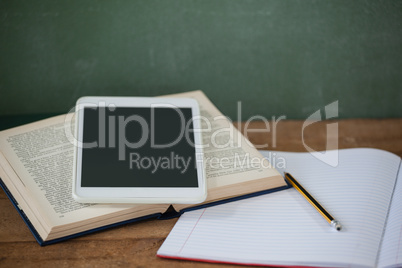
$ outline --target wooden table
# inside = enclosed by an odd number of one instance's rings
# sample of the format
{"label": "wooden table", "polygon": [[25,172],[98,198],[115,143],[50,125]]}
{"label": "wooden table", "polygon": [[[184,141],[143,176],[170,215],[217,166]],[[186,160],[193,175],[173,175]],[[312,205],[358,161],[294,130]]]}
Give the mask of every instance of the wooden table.
{"label": "wooden table", "polygon": [[[164,220],[150,220],[123,226],[74,239],[50,246],[40,247],[37,243],[3,191],[0,192],[0,267],[30,266],[51,267],[162,267],[170,266],[175,267],[189,266],[194,267],[224,267],[230,265],[218,264],[210,264],[187,261],[169,260],[156,257],[156,252],[178,219]],[[325,150],[327,143],[327,125],[338,123],[338,139],[333,134],[329,139],[329,147],[334,146],[337,140],[339,148],[373,147],[386,150],[402,156],[402,119],[349,119],[334,121],[324,121],[313,124],[304,129],[304,144],[315,150]],[[248,125],[248,137],[254,144],[270,150],[295,151],[306,151],[303,144],[302,133],[304,121],[283,120],[276,123],[270,122],[268,126],[262,122],[253,122]],[[252,132],[251,129],[265,129],[265,132]],[[244,131],[244,123],[238,126]]]}

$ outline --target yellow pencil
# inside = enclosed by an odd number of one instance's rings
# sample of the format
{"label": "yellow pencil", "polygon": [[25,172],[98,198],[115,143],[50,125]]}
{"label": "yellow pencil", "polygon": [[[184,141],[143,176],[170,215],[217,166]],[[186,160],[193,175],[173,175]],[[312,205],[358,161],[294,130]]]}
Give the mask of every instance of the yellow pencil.
{"label": "yellow pencil", "polygon": [[330,224],[333,227],[338,231],[340,231],[342,227],[339,221],[335,220],[315,199],[302,187],[302,186],[291,174],[287,173],[285,173],[285,178],[302,196],[320,213]]}

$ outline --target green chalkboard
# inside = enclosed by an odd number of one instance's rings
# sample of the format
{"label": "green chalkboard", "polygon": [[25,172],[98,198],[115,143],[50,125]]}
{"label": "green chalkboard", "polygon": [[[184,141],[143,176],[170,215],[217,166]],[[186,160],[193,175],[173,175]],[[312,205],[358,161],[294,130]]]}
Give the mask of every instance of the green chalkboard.
{"label": "green chalkboard", "polygon": [[242,103],[242,121],[256,114],[269,118],[284,115],[288,118],[302,119],[328,104],[338,100],[339,117],[402,117],[402,1],[366,1],[208,0],[92,1],[76,0],[64,1],[46,0],[36,1],[0,0],[0,115],[63,113],[72,108],[77,98],[86,95],[112,95],[149,96],[202,89],[223,112],[237,121],[238,100]]}

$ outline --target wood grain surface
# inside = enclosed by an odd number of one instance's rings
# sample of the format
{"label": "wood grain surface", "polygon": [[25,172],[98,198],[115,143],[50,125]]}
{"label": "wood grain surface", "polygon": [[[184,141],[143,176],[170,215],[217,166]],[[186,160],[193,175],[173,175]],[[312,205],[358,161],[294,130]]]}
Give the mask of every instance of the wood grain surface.
{"label": "wood grain surface", "polygon": [[[187,261],[163,259],[156,257],[156,252],[178,219],[162,220],[150,220],[126,225],[52,245],[43,247],[39,246],[5,194],[1,190],[0,195],[0,267],[29,267],[33,266],[46,267],[182,267],[220,267],[231,266],[224,264],[212,264]],[[284,120],[276,123],[270,122],[268,126],[262,122],[243,123],[239,125],[243,132],[247,129],[247,135],[252,142],[263,149],[289,151],[306,151],[304,144],[315,150],[325,150],[327,145],[327,126],[331,124],[338,124],[338,137],[331,135],[328,144],[333,147],[337,140],[339,148],[348,148],[367,147],[383,149],[402,156],[402,119],[349,119],[336,121],[323,121],[312,124],[303,129],[304,121]],[[256,133],[255,128],[263,131]]]}

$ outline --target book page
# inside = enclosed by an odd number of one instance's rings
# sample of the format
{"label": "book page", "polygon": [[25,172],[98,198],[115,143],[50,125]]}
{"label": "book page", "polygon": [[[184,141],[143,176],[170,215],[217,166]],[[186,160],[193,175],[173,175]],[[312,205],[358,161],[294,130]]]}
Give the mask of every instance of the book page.
{"label": "book page", "polygon": [[[318,160],[308,153],[295,153],[263,152],[267,157],[281,159],[287,172],[291,173],[332,215],[342,223],[343,229],[339,232],[335,231],[321,215],[293,188],[278,192],[183,214],[174,228],[158,252],[158,256],[174,258],[173,257],[244,264],[322,266],[336,266],[345,267],[356,266],[371,267],[375,265],[386,217],[401,158],[388,152],[371,149],[339,150],[339,166],[332,167]],[[337,157],[336,151],[330,151],[333,157]]]}
{"label": "book page", "polygon": [[[122,211],[129,210],[131,213],[137,209],[142,212],[140,216],[163,211],[169,206],[165,205],[143,205],[139,206],[128,204],[84,204],[76,202],[72,196],[72,189],[73,145],[66,137],[64,127],[66,116],[62,115],[34,123],[0,132],[0,143],[1,153],[0,162],[2,179],[18,199],[19,204],[38,230],[42,237],[45,238],[44,231],[48,232],[55,226],[68,224],[108,215],[112,218]],[[84,222],[78,225],[85,225]],[[148,207],[150,211],[146,212]]]}
{"label": "book page", "polygon": [[204,151],[204,164],[206,171],[208,189],[221,187],[233,184],[250,181],[261,178],[269,178],[274,183],[274,187],[278,187],[286,185],[282,177],[270,164],[255,148],[233,125],[212,103],[204,94],[201,90],[185,93],[169,95],[165,97],[184,97],[196,99],[199,103],[201,116]]}
{"label": "book page", "polygon": [[378,267],[402,267],[402,176],[401,167],[400,167],[391,205],[383,239],[379,257]]}

